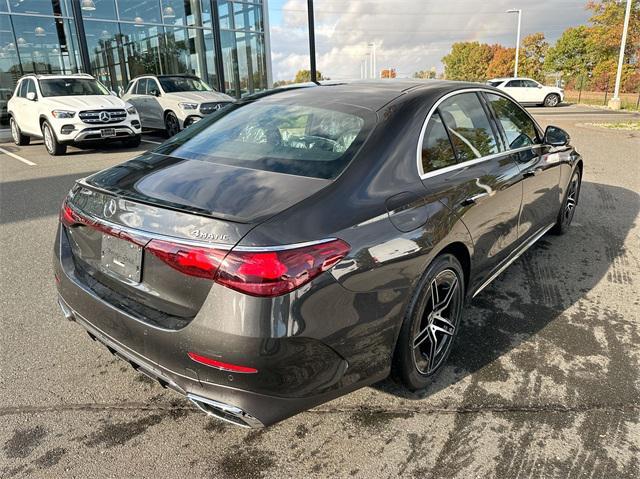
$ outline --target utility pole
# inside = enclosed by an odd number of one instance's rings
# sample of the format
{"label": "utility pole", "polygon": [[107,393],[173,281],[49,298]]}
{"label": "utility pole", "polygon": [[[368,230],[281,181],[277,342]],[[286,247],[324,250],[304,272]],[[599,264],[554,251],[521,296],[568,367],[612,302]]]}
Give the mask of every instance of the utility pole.
{"label": "utility pole", "polygon": [[621,108],[621,102],[619,95],[622,71],[624,63],[624,56],[625,50],[631,11],[631,6],[632,0],[627,0],[626,8],[623,31],[619,55],[615,87],[613,96],[609,102],[609,108],[617,110]]}
{"label": "utility pole", "polygon": [[316,57],[315,40],[314,12],[313,0],[307,0],[308,12],[309,45],[310,63],[310,76],[311,82],[317,83]]}
{"label": "utility pole", "polygon": [[515,64],[514,69],[514,77],[518,77],[519,52],[520,46],[521,25],[522,9],[510,9],[505,12],[510,13],[517,13],[518,15],[517,33],[516,44]]}

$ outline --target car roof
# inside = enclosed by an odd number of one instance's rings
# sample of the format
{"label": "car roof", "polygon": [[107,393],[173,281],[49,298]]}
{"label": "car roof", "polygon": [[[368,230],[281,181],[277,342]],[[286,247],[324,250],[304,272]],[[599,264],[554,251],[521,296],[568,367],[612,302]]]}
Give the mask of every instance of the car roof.
{"label": "car roof", "polygon": [[61,74],[36,74],[30,73],[32,74],[27,74],[23,75],[20,79],[25,78],[45,79],[68,78],[82,78],[95,79],[92,75],[85,73]]}
{"label": "car roof", "polygon": [[426,92],[430,90],[437,91],[448,89],[454,90],[460,88],[478,87],[480,84],[447,80],[390,79],[386,80],[329,81],[321,81],[316,84],[312,83],[289,85],[283,88],[270,91],[265,97],[283,99],[293,99],[300,96],[304,97],[305,101],[312,101],[316,99],[320,102],[324,101],[349,104],[374,111],[378,111],[393,100],[409,92],[418,90]]}
{"label": "car roof", "polygon": [[145,75],[140,75],[135,77],[130,81],[132,81],[143,78],[176,78],[174,77],[191,78],[197,79],[201,78],[196,75],[186,74],[162,74],[158,75],[152,74],[143,74]]}

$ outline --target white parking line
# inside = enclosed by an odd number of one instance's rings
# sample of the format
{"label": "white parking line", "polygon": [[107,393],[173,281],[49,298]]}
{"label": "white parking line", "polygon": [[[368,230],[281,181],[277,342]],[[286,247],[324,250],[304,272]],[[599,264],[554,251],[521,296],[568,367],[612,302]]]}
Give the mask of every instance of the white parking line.
{"label": "white parking line", "polygon": [[37,166],[37,164],[26,159],[20,156],[8,151],[3,148],[0,148],[0,153],[3,153],[26,164],[30,166]]}
{"label": "white parking line", "polygon": [[149,143],[154,144],[161,144],[161,142],[154,141],[152,140],[142,139],[141,142]]}

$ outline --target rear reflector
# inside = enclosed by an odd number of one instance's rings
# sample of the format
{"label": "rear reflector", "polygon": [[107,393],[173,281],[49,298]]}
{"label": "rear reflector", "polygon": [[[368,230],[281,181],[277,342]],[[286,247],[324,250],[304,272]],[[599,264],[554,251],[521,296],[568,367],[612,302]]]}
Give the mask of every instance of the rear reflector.
{"label": "rear reflector", "polygon": [[188,356],[194,361],[201,364],[218,369],[225,371],[235,372],[240,373],[256,373],[259,371],[254,368],[243,366],[227,363],[209,358],[192,352],[188,352]]}

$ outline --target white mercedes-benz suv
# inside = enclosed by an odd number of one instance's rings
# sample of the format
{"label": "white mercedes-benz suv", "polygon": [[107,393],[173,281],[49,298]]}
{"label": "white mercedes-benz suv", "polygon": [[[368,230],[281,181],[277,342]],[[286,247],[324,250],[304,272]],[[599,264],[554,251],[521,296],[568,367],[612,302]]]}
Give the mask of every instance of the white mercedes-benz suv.
{"label": "white mercedes-benz suv", "polygon": [[559,105],[564,99],[564,89],[556,87],[545,86],[530,78],[498,78],[487,81],[487,84],[502,90],[510,95],[517,101],[522,104],[530,104],[543,105],[547,107],[554,107]]}
{"label": "white mercedes-benz suv", "polygon": [[143,128],[164,130],[170,138],[181,130],[198,121],[208,114],[212,113],[234,101],[232,97],[216,91],[196,75],[175,75],[148,75],[137,77],[130,82],[122,96],[123,100],[127,101],[134,105],[139,112]]}
{"label": "white mercedes-benz suv", "polygon": [[122,141],[129,147],[139,146],[141,139],[141,125],[138,113],[133,105],[127,103],[110,92],[104,85],[88,74],[74,74],[72,75],[26,75],[19,80],[14,93],[7,106],[13,140],[18,145],[27,145],[32,137],[43,138],[46,149],[52,155],[61,155],[66,153],[67,145],[95,141]]}

